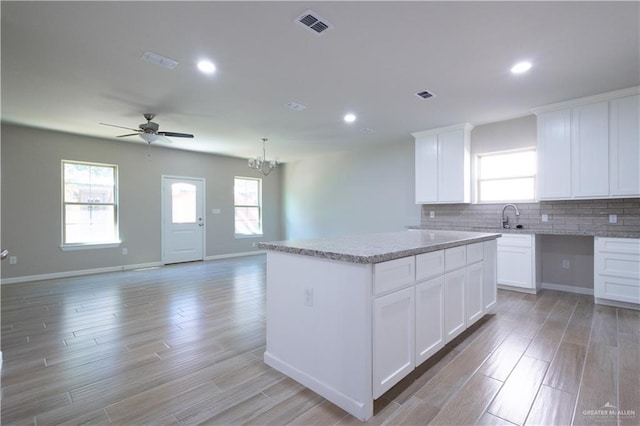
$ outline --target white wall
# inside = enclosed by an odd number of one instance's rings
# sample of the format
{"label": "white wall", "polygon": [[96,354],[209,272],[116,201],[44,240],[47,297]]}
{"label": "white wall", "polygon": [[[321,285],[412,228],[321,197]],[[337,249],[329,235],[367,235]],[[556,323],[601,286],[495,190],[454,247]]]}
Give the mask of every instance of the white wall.
{"label": "white wall", "polygon": [[329,237],[353,234],[404,230],[407,225],[418,225],[420,221],[420,208],[414,203],[414,141],[409,135],[406,140],[392,144],[359,151],[328,155],[286,164],[283,173],[283,228],[287,239],[297,239]]}

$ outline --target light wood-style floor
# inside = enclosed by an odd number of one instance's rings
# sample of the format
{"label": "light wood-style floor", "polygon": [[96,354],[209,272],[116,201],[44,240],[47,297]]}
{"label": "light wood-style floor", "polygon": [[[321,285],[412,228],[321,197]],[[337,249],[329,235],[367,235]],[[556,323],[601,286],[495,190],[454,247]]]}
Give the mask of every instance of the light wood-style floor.
{"label": "light wood-style floor", "polygon": [[[352,425],[360,422],[332,404],[262,363],[265,341],[265,261],[262,255],[230,260],[177,265],[160,268],[2,286],[2,375],[1,420],[3,425],[116,424],[138,425],[247,424]],[[640,312],[594,305],[591,297],[551,291],[530,295],[500,290],[497,311],[448,346],[376,402],[376,414],[369,424],[432,424],[455,425],[479,424],[520,425],[606,424],[635,425],[640,423]]]}

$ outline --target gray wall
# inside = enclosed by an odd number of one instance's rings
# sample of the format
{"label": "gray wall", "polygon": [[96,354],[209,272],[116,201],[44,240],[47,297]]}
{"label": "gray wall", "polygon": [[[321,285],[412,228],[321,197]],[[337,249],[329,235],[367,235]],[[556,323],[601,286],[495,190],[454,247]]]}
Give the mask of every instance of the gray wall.
{"label": "gray wall", "polygon": [[[1,246],[9,249],[18,259],[16,266],[3,262],[1,274],[3,279],[19,277],[159,262],[161,258],[161,174],[204,178],[206,182],[206,257],[254,251],[253,243],[257,241],[282,239],[281,224],[281,177],[278,169],[263,180],[263,218],[265,235],[261,238],[235,239],[234,234],[233,209],[233,176],[261,177],[246,166],[246,160],[166,148],[159,144],[149,145],[98,139],[3,124],[1,153],[2,171],[1,214],[2,220]],[[59,247],[61,243],[61,159],[117,164],[119,168],[119,198],[121,247],[111,248],[63,252]],[[211,215],[212,208],[221,208],[221,214]],[[122,247],[128,248],[128,255],[122,256]]]}
{"label": "gray wall", "polygon": [[405,141],[358,151],[328,155],[286,164],[283,175],[284,212],[283,223],[287,239],[297,239],[339,236],[353,234],[404,230],[407,225],[418,225],[421,211],[414,201],[414,149],[412,137],[408,137]]}

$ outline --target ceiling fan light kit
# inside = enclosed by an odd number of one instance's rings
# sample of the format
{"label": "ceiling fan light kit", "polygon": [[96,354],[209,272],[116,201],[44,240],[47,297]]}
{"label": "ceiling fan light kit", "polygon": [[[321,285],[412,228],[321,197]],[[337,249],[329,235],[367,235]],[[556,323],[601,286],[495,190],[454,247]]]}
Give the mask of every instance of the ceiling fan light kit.
{"label": "ceiling fan light kit", "polygon": [[162,136],[165,142],[171,143],[172,141],[165,137],[193,138],[195,136],[191,134],[166,131],[158,131],[159,127],[157,123],[151,121],[156,115],[151,113],[146,113],[144,116],[148,123],[143,123],[139,125],[139,129],[134,129],[117,125],[102,123],[99,124],[103,125],[125,129],[137,132],[116,136],[119,137],[140,136],[143,140],[149,144],[156,141]]}
{"label": "ceiling fan light kit", "polygon": [[261,157],[252,158],[248,160],[248,166],[253,169],[257,170],[265,176],[269,175],[273,169],[277,168],[279,164],[277,160],[266,160],[266,144],[267,138],[263,138],[263,156]]}

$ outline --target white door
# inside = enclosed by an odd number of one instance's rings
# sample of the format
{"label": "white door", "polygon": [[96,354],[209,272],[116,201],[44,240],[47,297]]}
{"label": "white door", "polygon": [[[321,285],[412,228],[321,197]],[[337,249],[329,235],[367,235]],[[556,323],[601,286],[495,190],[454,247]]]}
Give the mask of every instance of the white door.
{"label": "white door", "polygon": [[162,263],[166,264],[202,260],[204,259],[204,179],[162,176]]}

